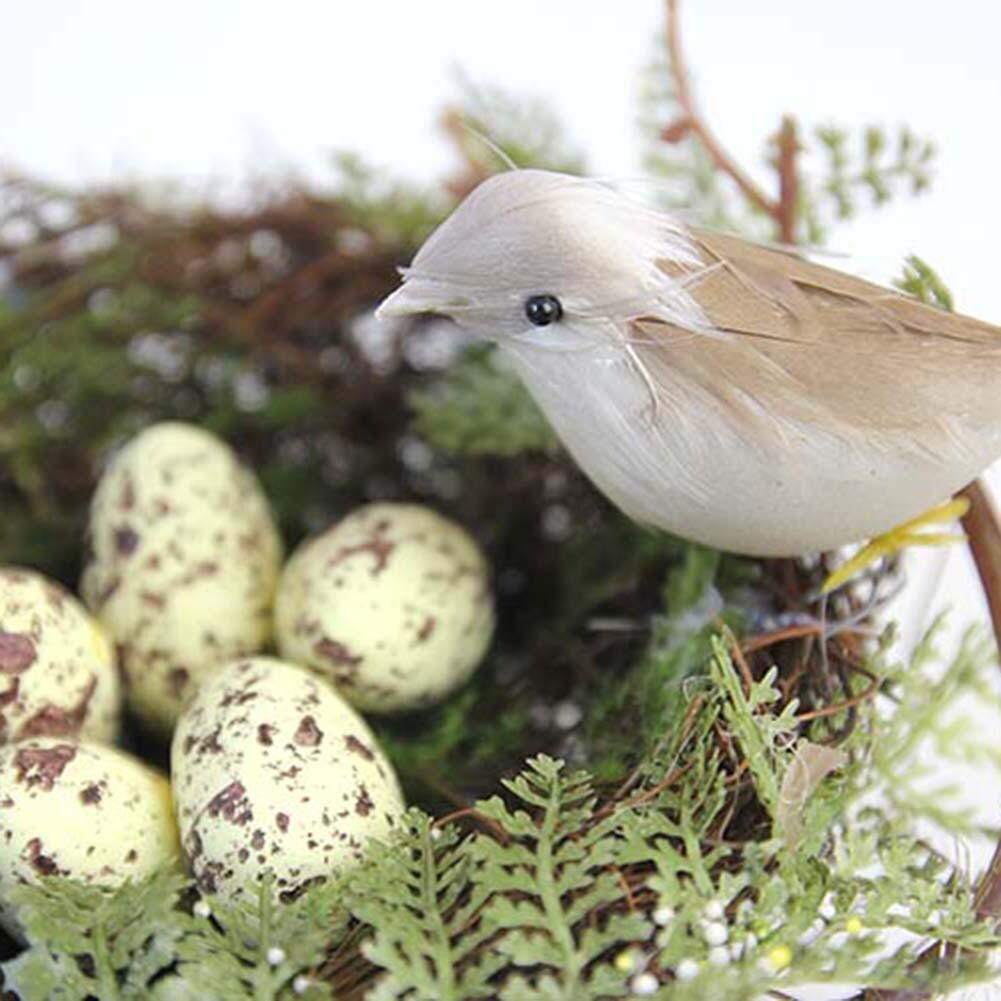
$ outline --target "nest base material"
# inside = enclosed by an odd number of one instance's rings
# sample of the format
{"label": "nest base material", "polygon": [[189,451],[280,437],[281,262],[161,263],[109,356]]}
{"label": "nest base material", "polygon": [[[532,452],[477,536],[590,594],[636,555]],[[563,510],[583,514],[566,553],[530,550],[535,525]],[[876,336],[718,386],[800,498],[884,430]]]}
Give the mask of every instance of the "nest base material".
{"label": "nest base material", "polygon": [[[366,317],[395,281],[394,264],[408,255],[403,243],[360,224],[352,205],[296,191],[247,213],[160,210],[125,192],[68,195],[19,178],[0,186],[0,264],[9,277],[0,308],[0,421],[7,460],[0,468],[0,561],[32,565],[73,586],[78,574],[83,517],[107,451],[152,420],[175,418],[201,423],[224,435],[261,476],[290,545],[366,500],[407,498],[431,505],[466,526],[484,546],[495,568],[501,633],[489,660],[468,688],[442,708],[380,725],[379,734],[406,782],[409,798],[454,827],[497,835],[497,827],[472,805],[539,751],[586,764],[598,773],[601,817],[620,806],[653,802],[685,780],[684,759],[653,777],[647,765],[661,738],[651,706],[705,661],[709,649],[693,645],[673,680],[644,667],[651,649],[677,641],[658,634],[665,611],[717,586],[743,624],[730,653],[747,692],[774,667],[780,708],[796,699],[797,722],[815,742],[839,745],[852,734],[862,707],[880,692],[880,680],[865,665],[873,612],[893,589],[896,568],[890,564],[820,607],[815,599],[828,567],[787,560],[748,564],[647,534],[621,519],[558,450],[503,455],[447,452],[413,424],[411,402],[458,364],[455,339],[437,324],[412,324],[377,336]],[[760,840],[771,827],[746,765],[725,729],[719,729],[716,751],[727,764],[726,798],[710,838],[737,846]],[[986,500],[974,490],[967,527],[996,622],[1001,622],[1001,538]],[[373,972],[349,935],[324,972],[343,997],[360,997]],[[648,866],[610,868],[637,913],[652,908]],[[997,914],[1001,869],[993,864],[976,895],[981,915]],[[696,617],[693,635],[723,627],[711,602]],[[132,747],[162,763],[163,750],[133,732]],[[568,728],[561,706],[575,706],[581,719]]]}

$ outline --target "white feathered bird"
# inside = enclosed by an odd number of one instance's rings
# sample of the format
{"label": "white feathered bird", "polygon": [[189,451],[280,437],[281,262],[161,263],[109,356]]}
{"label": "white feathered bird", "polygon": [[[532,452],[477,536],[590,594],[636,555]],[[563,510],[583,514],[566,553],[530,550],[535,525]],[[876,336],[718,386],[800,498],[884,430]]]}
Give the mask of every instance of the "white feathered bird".
{"label": "white feathered bird", "polygon": [[713,547],[754,555],[781,556],[824,550],[884,533],[953,494],[1001,454],[1001,329],[941,310],[805,259],[797,254],[694,228],[598,182],[541,170],[514,170],[491,177],[475,189],[421,247],[398,288],[377,310],[380,317],[426,312],[446,315],[474,337],[493,339],[512,363],[572,455],[601,491],[632,518]]}

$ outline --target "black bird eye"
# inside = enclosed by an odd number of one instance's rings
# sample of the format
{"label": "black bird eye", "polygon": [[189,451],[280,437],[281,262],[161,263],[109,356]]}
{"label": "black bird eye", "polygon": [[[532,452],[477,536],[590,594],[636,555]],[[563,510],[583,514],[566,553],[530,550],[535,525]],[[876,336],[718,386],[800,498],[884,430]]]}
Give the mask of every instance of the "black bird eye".
{"label": "black bird eye", "polygon": [[537,294],[529,297],[525,303],[525,313],[527,318],[532,325],[541,327],[546,326],[558,321],[562,316],[563,312],[561,303],[556,297],[550,294]]}

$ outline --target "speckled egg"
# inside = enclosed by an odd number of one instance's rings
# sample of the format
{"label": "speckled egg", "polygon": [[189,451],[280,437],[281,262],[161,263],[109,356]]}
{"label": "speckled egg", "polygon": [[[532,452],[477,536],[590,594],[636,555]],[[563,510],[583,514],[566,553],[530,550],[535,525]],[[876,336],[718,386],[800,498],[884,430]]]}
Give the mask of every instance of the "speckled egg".
{"label": "speckled egg", "polygon": [[301,668],[271,658],[259,657],[233,662],[207,680],[180,719],[172,741],[172,778],[183,848],[202,892],[234,899],[253,892],[253,882],[273,870],[278,900],[289,900],[310,883],[343,870],[361,859],[368,840],[387,836],[397,824],[404,807],[395,774],[363,720],[327,683]]}
{"label": "speckled egg", "polygon": [[169,732],[185,701],[202,680],[228,659],[261,650],[271,638],[273,597],[282,555],[281,541],[259,484],[224,442],[195,426],[166,422],[149,428],[128,443],[114,458],[100,481],[90,512],[88,559],[80,586],[86,603],[99,617],[118,648],[129,707],[152,728]]}
{"label": "speckled egg", "polygon": [[117,736],[120,713],[121,689],[113,654],[100,626],[68,591],[37,573],[17,567],[0,567],[0,744],[40,736],[70,736],[110,742]]}
{"label": "speckled egg", "polygon": [[468,679],[484,655],[494,630],[494,614],[487,561],[472,538],[459,526],[423,506],[379,502],[360,508],[319,536],[305,542],[292,556],[280,579],[276,604],[276,633],[282,657],[310,668],[330,679],[351,703],[365,711],[390,713],[418,708],[437,702]]}
{"label": "speckled egg", "polygon": [[145,877],[180,854],[168,780],[129,755],[103,745],[70,742],[47,736],[0,747],[0,924],[16,937],[21,935],[17,906],[9,899],[12,888],[50,874],[64,875],[87,884],[110,886]]}

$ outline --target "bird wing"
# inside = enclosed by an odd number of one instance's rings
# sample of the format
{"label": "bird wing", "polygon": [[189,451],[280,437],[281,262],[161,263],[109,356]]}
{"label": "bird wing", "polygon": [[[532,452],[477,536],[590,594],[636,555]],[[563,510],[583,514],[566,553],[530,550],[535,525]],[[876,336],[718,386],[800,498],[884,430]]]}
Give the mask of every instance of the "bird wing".
{"label": "bird wing", "polygon": [[939,309],[866,281],[814,263],[794,253],[766,247],[731,236],[695,229],[690,232],[703,264],[697,270],[661,261],[661,268],[684,284],[721,337],[701,336],[646,316],[633,322],[636,356],[655,381],[673,381],[676,391],[695,390],[710,396],[736,420],[782,434],[801,433],[807,426],[846,436],[873,435],[889,447],[913,448],[948,455],[970,434],[988,435],[1001,444],[1001,328]]}

